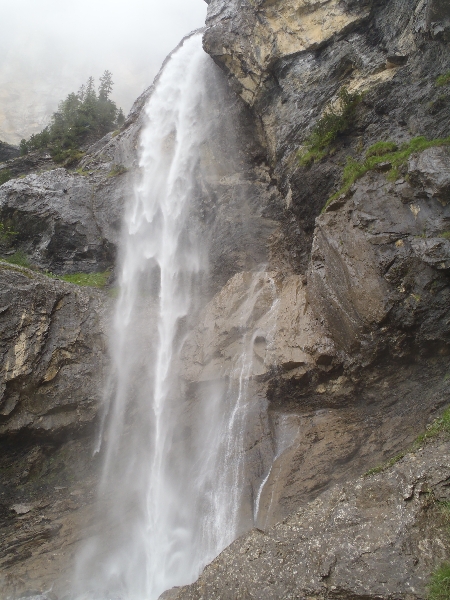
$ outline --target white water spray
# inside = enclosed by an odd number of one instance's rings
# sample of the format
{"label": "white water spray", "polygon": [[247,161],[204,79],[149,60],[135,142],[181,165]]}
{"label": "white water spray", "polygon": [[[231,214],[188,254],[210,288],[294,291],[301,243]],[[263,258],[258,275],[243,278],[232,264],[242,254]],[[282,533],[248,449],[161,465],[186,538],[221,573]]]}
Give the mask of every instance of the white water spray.
{"label": "white water spray", "polygon": [[[241,411],[243,390],[241,385],[237,404],[215,389],[207,397],[188,402],[176,369],[184,333],[196,308],[201,281],[207,266],[207,244],[199,241],[191,214],[201,150],[209,131],[207,76],[211,59],[202,51],[200,35],[190,38],[174,53],[161,74],[146,108],[148,123],[142,135],[140,164],[143,175],[127,214],[119,297],[115,317],[112,355],[116,389],[108,418],[105,464],[101,485],[102,515],[101,533],[87,544],[79,559],[76,579],[82,592],[96,599],[156,600],[165,589],[195,581],[203,567],[219,553],[238,533],[239,503],[239,470],[230,436],[238,436],[236,414]],[[217,494],[217,473],[222,473],[231,493],[223,485]]]}
{"label": "white water spray", "polygon": [[243,492],[245,441],[248,412],[248,382],[252,374],[253,345],[257,332],[246,329],[258,298],[258,289],[251,289],[241,308],[244,352],[234,360],[228,385],[215,385],[193,395],[179,376],[180,352],[187,332],[200,305],[202,281],[207,274],[208,243],[200,237],[192,215],[201,156],[212,127],[208,102],[208,78],[212,60],[202,51],[200,35],[187,39],[166,64],[146,107],[148,122],[142,135],[140,164],[143,176],[135,191],[134,201],[127,212],[119,297],[115,317],[112,355],[115,391],[105,428],[105,460],[101,488],[101,532],[87,544],[79,559],[76,580],[79,585],[78,596],[96,599],[155,600],[167,589],[192,582],[198,577],[203,567],[253,522],[253,499],[246,514],[243,508]]}

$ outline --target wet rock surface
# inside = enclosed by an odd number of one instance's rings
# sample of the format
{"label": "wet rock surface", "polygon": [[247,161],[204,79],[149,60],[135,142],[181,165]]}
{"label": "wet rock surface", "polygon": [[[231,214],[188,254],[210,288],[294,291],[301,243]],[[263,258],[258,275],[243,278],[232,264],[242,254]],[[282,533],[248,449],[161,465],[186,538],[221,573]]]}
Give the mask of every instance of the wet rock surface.
{"label": "wet rock surface", "polygon": [[[108,357],[106,346],[110,300],[105,293],[55,280],[30,270],[3,263],[0,267],[1,312],[0,317],[2,363],[0,413],[0,592],[1,598],[31,597],[51,588],[54,592],[65,589],[72,576],[73,562],[78,543],[95,521],[94,504],[98,459],[92,455],[103,393]],[[42,599],[53,600],[56,595],[42,594]]]}
{"label": "wet rock surface", "polygon": [[[377,142],[391,140],[399,144],[421,134],[430,139],[447,136],[450,113],[449,86],[436,86],[436,77],[448,71],[450,63],[449,47],[442,37],[433,35],[432,19],[439,13],[439,27],[450,18],[448,6],[436,0],[400,0],[357,2],[232,2],[212,0],[209,5],[203,46],[227,74],[231,84],[252,108],[263,129],[271,166],[288,209],[286,215],[289,226],[282,230],[290,247],[293,231],[299,231],[295,240],[296,252],[290,255],[291,264],[302,270],[307,268],[315,219],[329,197],[339,188],[342,171],[348,156],[360,159],[368,147]],[[319,119],[336,100],[343,86],[351,92],[363,92],[364,96],[344,134],[339,137],[329,157],[308,167],[299,165],[297,154]],[[307,37],[297,34],[307,23]]]}
{"label": "wet rock surface", "polygon": [[252,598],[256,599],[340,598],[344,599],[365,597],[390,598],[424,598],[429,572],[448,557],[448,532],[442,512],[436,500],[448,500],[450,445],[443,440],[407,456],[386,472],[335,487],[269,530],[255,530],[235,542],[208,566],[195,584],[179,589],[174,597],[179,600]]}
{"label": "wet rock surface", "polygon": [[[450,333],[448,327],[450,246],[446,237],[450,216],[448,198],[446,172],[450,166],[450,152],[446,149],[434,148],[410,159],[408,182],[403,178],[390,183],[382,173],[370,173],[355,184],[347,198],[340,198],[330,205],[326,213],[317,219],[308,278],[308,293],[317,311],[326,321],[332,338],[347,356],[344,360],[372,362],[379,354],[387,353],[394,358],[407,358],[418,352],[446,352]],[[431,177],[436,177],[435,166],[440,164],[438,181],[431,185]],[[416,179],[417,187],[411,184]]]}
{"label": "wet rock surface", "polygon": [[11,443],[1,438],[0,481],[0,533],[2,541],[0,551],[0,593],[2,598],[9,599],[36,597],[40,600],[56,600],[64,595],[69,588],[74,574],[74,563],[81,541],[94,532],[97,520],[95,488],[98,477],[98,460],[92,458],[92,438],[83,437],[58,443],[50,438],[44,442],[23,439],[21,444]]}
{"label": "wet rock surface", "polygon": [[[7,257],[18,251],[24,253],[32,264],[55,273],[94,272],[104,271],[114,264],[124,202],[124,198],[114,181],[106,180],[99,184],[95,177],[70,173],[61,168],[38,175],[31,174],[22,179],[11,180],[0,187],[0,219],[14,234],[6,237],[2,244],[3,255]],[[96,183],[102,187],[100,192],[97,188]]]}

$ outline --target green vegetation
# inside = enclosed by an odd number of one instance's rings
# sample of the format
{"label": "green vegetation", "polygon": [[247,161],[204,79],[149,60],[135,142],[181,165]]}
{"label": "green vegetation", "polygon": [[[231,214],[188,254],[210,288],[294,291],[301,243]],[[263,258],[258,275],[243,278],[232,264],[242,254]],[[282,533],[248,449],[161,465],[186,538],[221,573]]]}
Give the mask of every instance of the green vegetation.
{"label": "green vegetation", "polygon": [[105,287],[107,283],[110,276],[110,271],[99,273],[92,273],[88,274],[84,273],[79,273],[67,275],[59,276],[58,278],[66,282],[75,284],[81,286],[85,286],[92,287],[101,288]]}
{"label": "green vegetation", "polygon": [[441,87],[448,85],[450,85],[450,71],[446,73],[439,76],[436,81],[436,86]]}
{"label": "green vegetation", "polygon": [[324,114],[317,122],[311,134],[304,144],[305,150],[298,154],[300,165],[305,166],[309,165],[314,162],[318,162],[331,152],[331,146],[337,137],[347,132],[352,126],[357,105],[361,102],[362,94],[357,93],[351,94],[344,86],[339,93],[339,109],[331,108],[327,109]]}
{"label": "green vegetation", "polygon": [[3,242],[7,242],[9,241],[11,237],[18,235],[18,232],[13,231],[10,226],[9,226],[2,222],[0,222],[0,243]]}
{"label": "green vegetation", "polygon": [[24,252],[19,250],[10,255],[1,259],[11,264],[27,268],[31,266],[28,258]]}
{"label": "green vegetation", "polygon": [[407,162],[411,154],[415,152],[420,152],[428,148],[435,146],[450,145],[450,137],[428,141],[425,137],[421,136],[412,139],[398,147],[392,142],[378,142],[372,146],[367,150],[365,160],[361,162],[349,157],[343,172],[342,181],[342,187],[334,194],[329,198],[322,211],[325,212],[330,203],[341,195],[346,193],[356,181],[369,171],[379,169],[385,167],[388,171],[387,175],[388,179],[394,181],[400,177],[400,170]]}
{"label": "green vegetation", "polygon": [[113,164],[111,169],[109,173],[108,172],[108,177],[114,177],[125,173],[129,170],[123,165],[119,164]]}
{"label": "green vegetation", "polygon": [[53,279],[57,279],[80,286],[103,288],[107,285],[110,275],[110,271],[107,271],[99,273],[79,273],[64,275],[55,275],[54,273],[47,271],[41,271],[31,264],[26,254],[23,251],[19,250],[12,255],[4,257],[0,257],[0,261],[3,261],[9,264],[29,269]]}
{"label": "green vegetation", "polygon": [[89,172],[85,170],[82,168],[77,168],[76,171],[76,173],[80,175],[85,176],[89,175]]}
{"label": "green vegetation", "polygon": [[445,563],[431,575],[431,580],[428,586],[428,600],[449,600],[450,596],[450,564]]}
{"label": "green vegetation", "polygon": [[438,238],[439,237],[446,239],[450,239],[450,231],[446,231],[439,234]]}
{"label": "green vegetation", "polygon": [[369,148],[366,152],[366,159],[371,158],[369,157],[375,156],[379,157],[397,151],[398,149],[397,145],[391,141],[385,142],[381,141],[376,143],[369,147]]}
{"label": "green vegetation", "polygon": [[[419,435],[413,443],[412,447],[398,454],[394,457],[390,459],[385,463],[377,466],[371,469],[363,475],[367,477],[377,473],[379,473],[391,467],[404,457],[407,453],[416,451],[422,446],[442,433],[446,434],[450,434],[450,407],[448,407],[439,418],[435,419],[430,425],[428,425],[424,433]],[[443,381],[448,381],[445,377]]]}
{"label": "green vegetation", "polygon": [[406,451],[398,454],[394,457],[390,459],[385,463],[381,465],[379,465],[367,471],[364,475],[366,477],[382,472],[387,469],[391,467],[401,460],[406,454],[407,452]]}
{"label": "green vegetation", "polygon": [[83,156],[81,146],[95,141],[107,133],[116,129],[122,125],[125,119],[124,114],[110,98],[113,86],[112,75],[108,70],[101,77],[97,95],[93,76],[89,78],[86,84],[82,86],[78,92],[69,94],[65,100],[60,103],[57,111],[52,115],[51,122],[44,130],[37,134],[33,135],[27,140],[23,139],[20,143],[21,155],[26,155],[29,151],[43,149],[48,150],[55,161],[70,166],[77,163]]}
{"label": "green vegetation", "polygon": [[450,434],[450,407],[445,410],[441,416],[428,426],[425,432],[417,437],[413,445],[413,451],[419,447],[430,440],[436,438],[439,434],[443,433]]}
{"label": "green vegetation", "polygon": [[0,172],[0,185],[4,184],[12,178],[12,175],[9,169],[5,169],[1,171]]}

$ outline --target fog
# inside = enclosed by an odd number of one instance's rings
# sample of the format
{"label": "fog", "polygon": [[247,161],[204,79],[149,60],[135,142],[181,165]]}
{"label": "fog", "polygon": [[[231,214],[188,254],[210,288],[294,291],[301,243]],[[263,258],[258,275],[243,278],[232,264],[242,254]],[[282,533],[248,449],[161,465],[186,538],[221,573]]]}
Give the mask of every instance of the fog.
{"label": "fog", "polygon": [[204,24],[207,6],[203,0],[97,0],[2,0],[2,16],[0,23],[0,139],[14,143],[43,128],[60,100],[72,91],[77,91],[91,74],[97,79],[107,69],[113,73],[114,87],[112,99],[127,113],[135,99],[152,81],[166,55],[173,49],[184,35]]}

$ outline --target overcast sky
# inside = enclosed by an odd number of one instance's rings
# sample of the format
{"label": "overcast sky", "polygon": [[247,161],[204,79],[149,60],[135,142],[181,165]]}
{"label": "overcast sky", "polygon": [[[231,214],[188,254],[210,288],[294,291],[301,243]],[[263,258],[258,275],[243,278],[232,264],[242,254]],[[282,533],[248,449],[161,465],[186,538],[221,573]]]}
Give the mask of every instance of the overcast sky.
{"label": "overcast sky", "polygon": [[68,93],[76,90],[92,74],[97,80],[106,68],[113,73],[114,87],[112,99],[127,112],[138,95],[150,84],[165,57],[184,35],[204,24],[207,4],[202,0],[2,0],[0,26],[0,139],[10,136],[12,128],[19,129],[18,138],[22,137],[26,127],[40,130],[42,123]]}

